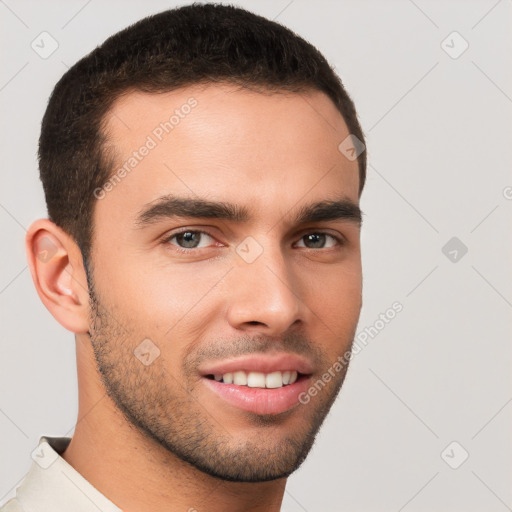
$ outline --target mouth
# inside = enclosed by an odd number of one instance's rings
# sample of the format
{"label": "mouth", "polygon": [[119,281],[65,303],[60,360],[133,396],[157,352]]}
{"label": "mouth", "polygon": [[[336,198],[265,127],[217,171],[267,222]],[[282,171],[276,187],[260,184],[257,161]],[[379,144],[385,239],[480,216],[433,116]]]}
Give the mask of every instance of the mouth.
{"label": "mouth", "polygon": [[300,378],[306,377],[297,371],[277,371],[269,373],[257,372],[248,372],[240,370],[233,372],[228,372],[224,374],[211,374],[204,376],[208,379],[227,384],[233,384],[237,386],[245,386],[253,388],[274,389],[281,388],[295,383]]}
{"label": "mouth", "polygon": [[289,354],[282,354],[274,357],[262,356],[255,356],[224,361],[201,371],[201,380],[209,391],[224,403],[236,408],[259,415],[276,415],[290,410],[300,405],[299,397],[302,392],[306,391],[310,384],[313,367],[308,361]]}

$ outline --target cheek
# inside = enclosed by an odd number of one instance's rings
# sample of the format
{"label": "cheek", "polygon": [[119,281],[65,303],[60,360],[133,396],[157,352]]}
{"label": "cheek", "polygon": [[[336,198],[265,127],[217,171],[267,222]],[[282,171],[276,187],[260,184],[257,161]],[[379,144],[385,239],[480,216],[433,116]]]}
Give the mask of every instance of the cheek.
{"label": "cheek", "polygon": [[332,318],[339,317],[342,312],[346,320],[358,315],[361,307],[362,276],[360,259],[356,258],[350,260],[339,265],[327,266],[311,271],[305,271],[308,275],[303,284],[305,295],[309,301],[308,305],[321,315],[323,311]]}
{"label": "cheek", "polygon": [[110,304],[122,321],[126,322],[137,333],[161,341],[167,346],[170,342],[175,348],[176,340],[193,339],[197,330],[202,331],[210,319],[210,312],[219,310],[211,304],[216,295],[214,290],[226,272],[226,268],[222,265],[203,267],[193,264],[183,264],[171,265],[154,260],[149,262],[143,258],[118,258],[112,266],[105,265],[101,281],[101,288],[106,304]]}
{"label": "cheek", "polygon": [[308,293],[308,305],[314,313],[313,319],[319,330],[325,330],[325,336],[332,341],[326,349],[333,356],[344,350],[352,341],[356,330],[362,305],[362,278],[359,266],[355,265],[354,268],[337,271],[331,270],[324,280],[316,278]]}

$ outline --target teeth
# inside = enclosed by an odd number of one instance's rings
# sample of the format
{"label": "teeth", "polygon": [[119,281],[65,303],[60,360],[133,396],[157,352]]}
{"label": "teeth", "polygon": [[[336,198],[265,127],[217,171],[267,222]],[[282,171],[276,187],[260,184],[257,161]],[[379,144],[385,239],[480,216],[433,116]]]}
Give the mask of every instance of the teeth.
{"label": "teeth", "polygon": [[233,383],[236,385],[247,385],[247,377],[245,372],[241,371],[238,371],[233,373]]}
{"label": "teeth", "polygon": [[247,381],[247,385],[250,387],[255,387],[264,388],[265,386],[265,374],[257,372],[251,372],[248,374]]}
{"label": "teeth", "polygon": [[214,379],[228,384],[232,383],[236,385],[245,386],[256,388],[264,388],[273,389],[292,384],[298,379],[298,371],[278,371],[266,374],[259,372],[251,372],[237,371],[232,373],[218,374],[214,374]]}
{"label": "teeth", "polygon": [[282,372],[278,371],[266,375],[265,380],[265,387],[268,388],[278,388],[283,386],[284,382],[283,383]]}

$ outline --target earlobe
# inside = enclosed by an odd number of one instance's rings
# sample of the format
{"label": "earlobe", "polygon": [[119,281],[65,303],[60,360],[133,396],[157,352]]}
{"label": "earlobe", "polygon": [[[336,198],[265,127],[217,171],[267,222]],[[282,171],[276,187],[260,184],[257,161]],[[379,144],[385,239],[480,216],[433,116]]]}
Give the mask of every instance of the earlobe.
{"label": "earlobe", "polygon": [[26,236],[26,253],[32,277],[38,294],[45,306],[61,325],[75,333],[86,333],[89,328],[89,295],[86,277],[80,251],[73,238],[48,219],[41,219],[34,222],[30,227]]}

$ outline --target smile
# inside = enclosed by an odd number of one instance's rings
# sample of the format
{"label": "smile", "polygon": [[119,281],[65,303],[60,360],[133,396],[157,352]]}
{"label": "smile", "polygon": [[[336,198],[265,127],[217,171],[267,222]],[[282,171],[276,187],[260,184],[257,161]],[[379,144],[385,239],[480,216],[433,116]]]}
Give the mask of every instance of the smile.
{"label": "smile", "polygon": [[201,381],[205,386],[212,402],[230,406],[237,409],[261,415],[274,415],[289,411],[301,405],[298,399],[299,395],[307,389],[315,369],[311,361],[298,355],[287,353],[269,354],[267,353],[218,361],[214,363],[207,363],[198,369],[201,375]]}
{"label": "smile", "polygon": [[274,389],[293,384],[297,381],[299,374],[297,371],[275,371],[270,373],[266,373],[251,371],[252,372],[240,371],[209,375],[206,377],[216,381],[227,384],[234,384],[238,386],[245,386],[253,388],[259,388]]}

